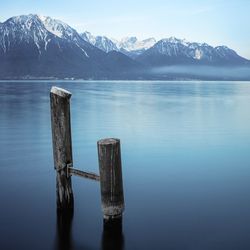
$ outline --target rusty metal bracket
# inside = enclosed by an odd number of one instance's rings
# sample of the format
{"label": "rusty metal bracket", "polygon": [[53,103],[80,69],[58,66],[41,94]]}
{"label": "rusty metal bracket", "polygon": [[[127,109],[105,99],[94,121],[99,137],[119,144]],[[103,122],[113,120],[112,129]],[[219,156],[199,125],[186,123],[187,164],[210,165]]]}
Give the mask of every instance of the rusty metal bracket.
{"label": "rusty metal bracket", "polygon": [[63,170],[69,166],[67,165],[72,165],[72,163],[68,164],[65,164],[61,167],[60,168],[56,168],[54,169],[58,172],[62,170]]}
{"label": "rusty metal bracket", "polygon": [[90,173],[77,169],[73,168],[73,164],[71,163],[72,164],[67,164],[67,177],[71,177],[73,175],[89,179],[97,181],[100,181],[100,176],[99,176],[94,173]]}

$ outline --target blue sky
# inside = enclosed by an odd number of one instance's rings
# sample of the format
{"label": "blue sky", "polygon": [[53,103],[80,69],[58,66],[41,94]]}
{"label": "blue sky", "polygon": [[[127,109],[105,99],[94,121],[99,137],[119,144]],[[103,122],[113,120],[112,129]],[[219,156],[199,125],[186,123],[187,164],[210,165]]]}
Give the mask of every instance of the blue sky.
{"label": "blue sky", "polygon": [[205,42],[214,46],[219,45],[226,45],[235,50],[241,55],[250,59],[250,0],[170,0],[149,0],[145,1],[137,0],[116,1],[112,0],[91,0],[87,1],[81,0],[8,0],[0,2],[0,8],[1,12],[0,21],[3,22],[8,18],[16,15],[33,13],[45,15],[60,19],[80,31],[88,30],[95,35],[104,35],[119,39],[125,36],[136,36],[141,39],[151,37],[158,39],[173,36],[180,38],[185,38],[190,41]]}

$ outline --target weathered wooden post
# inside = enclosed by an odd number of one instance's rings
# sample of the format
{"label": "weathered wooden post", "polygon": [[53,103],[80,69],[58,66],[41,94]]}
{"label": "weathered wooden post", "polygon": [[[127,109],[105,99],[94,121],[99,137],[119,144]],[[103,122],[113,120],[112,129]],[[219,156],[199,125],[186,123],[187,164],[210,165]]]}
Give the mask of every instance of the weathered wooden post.
{"label": "weathered wooden post", "polygon": [[100,178],[101,194],[102,208],[104,216],[104,221],[111,221],[114,219],[121,218],[124,210],[124,197],[123,193],[122,170],[121,160],[120,145],[120,140],[118,139],[108,138],[110,139],[105,139],[97,141],[99,162]]}
{"label": "weathered wooden post", "polygon": [[57,213],[57,228],[56,241],[56,245],[55,250],[68,250],[75,249],[74,244],[72,237],[72,224],[74,213],[73,209],[68,209],[70,210],[64,210],[62,211],[58,210]]}
{"label": "weathered wooden post", "polygon": [[52,87],[50,94],[51,112],[51,116],[52,136],[53,144],[54,166],[57,172],[56,183],[57,181],[57,206],[58,210],[66,210],[73,209],[74,202],[73,199],[73,194],[71,181],[71,177],[68,173],[68,167],[73,165],[72,152],[71,132],[70,115],[70,101],[71,93],[63,89],[56,87]]}
{"label": "weathered wooden post", "polygon": [[124,239],[122,227],[122,217],[117,219],[108,221],[103,224],[102,244],[101,250],[111,250],[113,249],[116,250],[120,250],[124,249]]}

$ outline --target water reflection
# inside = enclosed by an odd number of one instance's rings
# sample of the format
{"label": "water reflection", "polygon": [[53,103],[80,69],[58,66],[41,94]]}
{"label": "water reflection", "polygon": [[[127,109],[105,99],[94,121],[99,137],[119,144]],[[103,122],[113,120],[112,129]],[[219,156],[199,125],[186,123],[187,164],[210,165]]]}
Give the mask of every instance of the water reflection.
{"label": "water reflection", "polygon": [[103,221],[103,225],[102,244],[102,250],[123,250],[124,248],[124,237],[122,227],[122,217],[111,221]]}
{"label": "water reflection", "polygon": [[[237,83],[233,82],[76,82],[63,82],[12,82],[0,83],[0,142],[1,168],[0,197],[2,201],[0,211],[0,249],[37,249],[109,249],[167,249],[203,249],[224,250],[234,249],[249,250],[250,212],[250,156],[250,82]],[[72,138],[74,149],[74,161],[77,166],[86,166],[88,171],[97,172],[96,143],[98,139],[108,137],[117,137],[121,139],[123,147],[122,157],[124,162],[124,190],[128,209],[126,213],[126,227],[119,231],[102,229],[98,185],[74,179],[74,191],[77,196],[74,216],[55,216],[55,186],[52,154],[49,97],[52,84],[72,91]],[[20,162],[23,168],[20,172]],[[157,211],[152,217],[152,211]]]}
{"label": "water reflection", "polygon": [[[57,211],[57,225],[55,245],[55,250],[72,250],[95,249],[91,247],[84,244],[78,244],[73,240],[72,233],[72,228],[74,212],[73,209],[68,211]],[[103,227],[102,238],[100,244],[100,249],[105,250],[124,250],[124,238],[122,224],[122,218],[118,218],[111,221],[103,221]]]}
{"label": "water reflection", "polygon": [[57,234],[56,239],[55,250],[69,250],[74,249],[74,246],[72,238],[72,224],[74,212],[73,209],[68,210],[70,211],[57,211]]}

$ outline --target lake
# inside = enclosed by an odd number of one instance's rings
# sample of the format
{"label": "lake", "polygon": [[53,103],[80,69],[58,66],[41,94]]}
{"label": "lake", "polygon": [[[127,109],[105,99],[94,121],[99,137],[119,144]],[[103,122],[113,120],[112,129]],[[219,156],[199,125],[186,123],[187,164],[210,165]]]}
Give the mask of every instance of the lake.
{"label": "lake", "polygon": [[[56,249],[132,249],[211,250],[250,250],[250,82],[187,82],[65,81],[0,81],[0,140],[1,172],[0,191],[0,248],[4,250],[19,249]],[[125,201],[126,206],[123,218],[123,231],[113,236],[107,233],[103,228],[99,182],[72,176],[75,204],[74,215],[69,219],[62,222],[56,212],[56,175],[53,164],[50,119],[49,93],[52,86],[62,87],[72,92],[71,105],[71,117],[74,167],[99,174],[96,141],[107,137],[120,137]]]}

